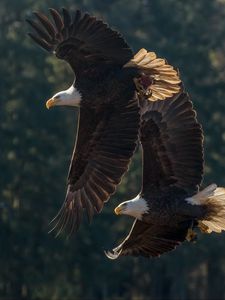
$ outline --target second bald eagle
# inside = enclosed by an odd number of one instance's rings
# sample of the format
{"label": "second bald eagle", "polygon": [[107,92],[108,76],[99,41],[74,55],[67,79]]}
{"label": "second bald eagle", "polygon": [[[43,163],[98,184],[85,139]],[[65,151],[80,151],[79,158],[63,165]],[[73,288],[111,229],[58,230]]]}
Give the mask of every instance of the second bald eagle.
{"label": "second bald eagle", "polygon": [[114,259],[126,255],[156,257],[175,248],[186,240],[191,241],[197,237],[193,229],[199,227],[203,233],[220,232],[225,229],[225,188],[219,187],[213,184],[200,191],[203,174],[203,134],[202,129],[196,118],[196,113],[189,98],[188,94],[183,91],[177,95],[165,101],[150,102],[141,100],[141,120],[140,139],[143,151],[143,168],[142,189],[139,195],[133,199],[122,203],[115,209],[116,214],[122,214],[129,215],[135,218],[132,228],[129,234],[121,244],[106,254],[109,258]]}

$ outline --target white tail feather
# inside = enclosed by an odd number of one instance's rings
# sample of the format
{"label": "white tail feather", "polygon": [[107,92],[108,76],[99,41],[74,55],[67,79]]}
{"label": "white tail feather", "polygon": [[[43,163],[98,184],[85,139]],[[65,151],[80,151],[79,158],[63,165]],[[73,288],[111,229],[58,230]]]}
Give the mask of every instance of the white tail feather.
{"label": "white tail feather", "polygon": [[216,184],[211,184],[210,186],[206,187],[206,188],[195,195],[191,197],[186,199],[187,202],[193,205],[206,205],[208,209],[208,210],[207,214],[205,218],[198,222],[198,225],[203,232],[210,233],[214,231],[215,232],[220,233],[223,229],[225,232],[225,188],[219,187],[218,188]]}

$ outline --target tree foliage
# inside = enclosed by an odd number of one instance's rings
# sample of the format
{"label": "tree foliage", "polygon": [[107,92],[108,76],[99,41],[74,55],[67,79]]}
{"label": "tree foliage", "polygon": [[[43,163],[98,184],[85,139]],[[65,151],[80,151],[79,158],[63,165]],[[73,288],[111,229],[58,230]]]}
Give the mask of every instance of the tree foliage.
{"label": "tree foliage", "polygon": [[[128,232],[132,220],[125,217],[118,218],[113,215],[113,209],[118,203],[136,195],[140,188],[141,164],[140,152],[136,153],[129,172],[124,178],[116,193],[100,215],[95,218],[91,228],[86,221],[75,238],[68,240],[63,237],[55,239],[53,235],[48,234],[49,222],[59,208],[64,198],[67,171],[75,137],[77,112],[72,109],[55,109],[51,111],[45,110],[44,103],[52,94],[70,85],[73,79],[71,72],[66,65],[34,46],[26,36],[27,28],[24,20],[34,9],[47,11],[48,7],[61,7],[63,1],[25,0],[16,1],[2,0],[0,4],[0,91],[0,139],[1,143],[0,164],[0,299],[68,300],[73,299],[101,300],[132,299],[138,300],[153,299],[225,299],[225,256],[224,251],[225,235],[200,236],[197,244],[185,244],[177,250],[158,259],[122,258],[117,261],[109,261],[104,255],[103,250],[108,249]],[[69,8],[80,8],[103,18],[124,34],[135,51],[142,47],[156,52],[159,56],[167,58],[169,62],[179,68],[186,87],[191,95],[200,120],[205,131],[206,173],[203,185],[214,182],[224,186],[225,142],[225,98],[224,71],[225,1],[213,0],[184,1],[174,0],[105,0],[64,0],[63,5]]]}

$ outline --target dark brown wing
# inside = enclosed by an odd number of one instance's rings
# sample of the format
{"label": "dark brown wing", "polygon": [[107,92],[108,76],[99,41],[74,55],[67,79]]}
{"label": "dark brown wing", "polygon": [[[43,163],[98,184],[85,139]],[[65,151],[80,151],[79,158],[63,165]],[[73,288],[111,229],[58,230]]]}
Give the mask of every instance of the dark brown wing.
{"label": "dark brown wing", "polygon": [[203,134],[202,129],[196,118],[196,113],[193,109],[193,106],[187,93],[182,92],[178,95],[165,101],[160,101],[152,102],[146,101],[142,103],[141,113],[142,117],[140,135],[143,151],[143,194],[158,192],[170,186],[175,186],[184,190],[188,193],[192,194],[197,191],[202,180],[203,172]]}
{"label": "dark brown wing", "polygon": [[121,35],[117,31],[113,30],[105,23],[86,13],[84,15],[78,10],[73,13],[69,13],[66,9],[62,9],[62,17],[56,9],[50,9],[53,22],[42,13],[38,12],[34,13],[36,17],[37,21],[27,20],[36,33],[29,33],[30,37],[40,46],[46,50],[54,53],[59,58],[67,61],[75,71],[77,66],[81,67],[88,64],[99,63],[123,65],[130,59],[132,58],[132,51]]}
{"label": "dark brown wing", "polygon": [[133,224],[133,225],[129,234],[121,244],[110,252],[110,251],[105,253],[107,257],[111,259],[115,259],[121,256],[131,255],[134,256],[157,257],[164,253],[168,252],[174,249],[184,241],[186,237],[187,233],[187,226],[177,228],[173,228],[168,226],[157,226],[148,224],[143,222],[136,219]]}
{"label": "dark brown wing", "polygon": [[89,220],[91,220],[95,212],[100,212],[103,206],[104,202],[108,200],[111,194],[113,194],[123,175],[127,171],[129,163],[135,149],[138,136],[138,131],[140,118],[138,105],[136,99],[128,101],[119,101],[115,106],[111,105],[108,108],[104,107],[102,111],[97,112],[87,107],[81,107],[80,112],[79,126],[76,145],[73,155],[69,172],[67,193],[65,201],[60,211],[54,220],[56,224],[54,228],[60,232],[64,229],[70,234],[78,229],[82,218],[83,211],[85,208]]}

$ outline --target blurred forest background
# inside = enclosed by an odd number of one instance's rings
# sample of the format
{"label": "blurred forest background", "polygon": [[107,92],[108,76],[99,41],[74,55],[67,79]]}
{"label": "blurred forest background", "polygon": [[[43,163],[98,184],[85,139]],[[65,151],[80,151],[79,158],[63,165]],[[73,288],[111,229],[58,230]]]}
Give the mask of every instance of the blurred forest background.
{"label": "blurred forest background", "polygon": [[136,154],[129,172],[124,178],[116,193],[100,215],[95,218],[92,225],[83,224],[77,236],[69,240],[48,234],[49,222],[57,212],[64,198],[67,173],[75,138],[77,111],[68,108],[54,109],[48,112],[45,108],[45,101],[54,93],[69,86],[73,79],[72,74],[64,62],[60,61],[36,47],[26,35],[28,27],[23,20],[34,10],[43,10],[47,12],[48,7],[80,8],[102,18],[115,28],[121,31],[135,51],[143,47],[156,52],[160,57],[166,57],[169,62],[180,69],[181,75],[187,89],[191,95],[200,120],[205,130],[206,172],[203,185],[215,182],[225,187],[225,0],[77,0],[0,0],[0,7],[0,194],[0,300],[144,300],[167,299],[176,300],[225,299],[225,233],[218,235],[200,236],[196,244],[186,243],[175,251],[158,259],[122,258],[116,261],[109,261],[103,253],[103,249],[109,249],[127,234],[132,220],[126,217],[116,217],[113,213],[113,209],[118,203],[136,195],[140,188],[141,165],[140,154]]}

